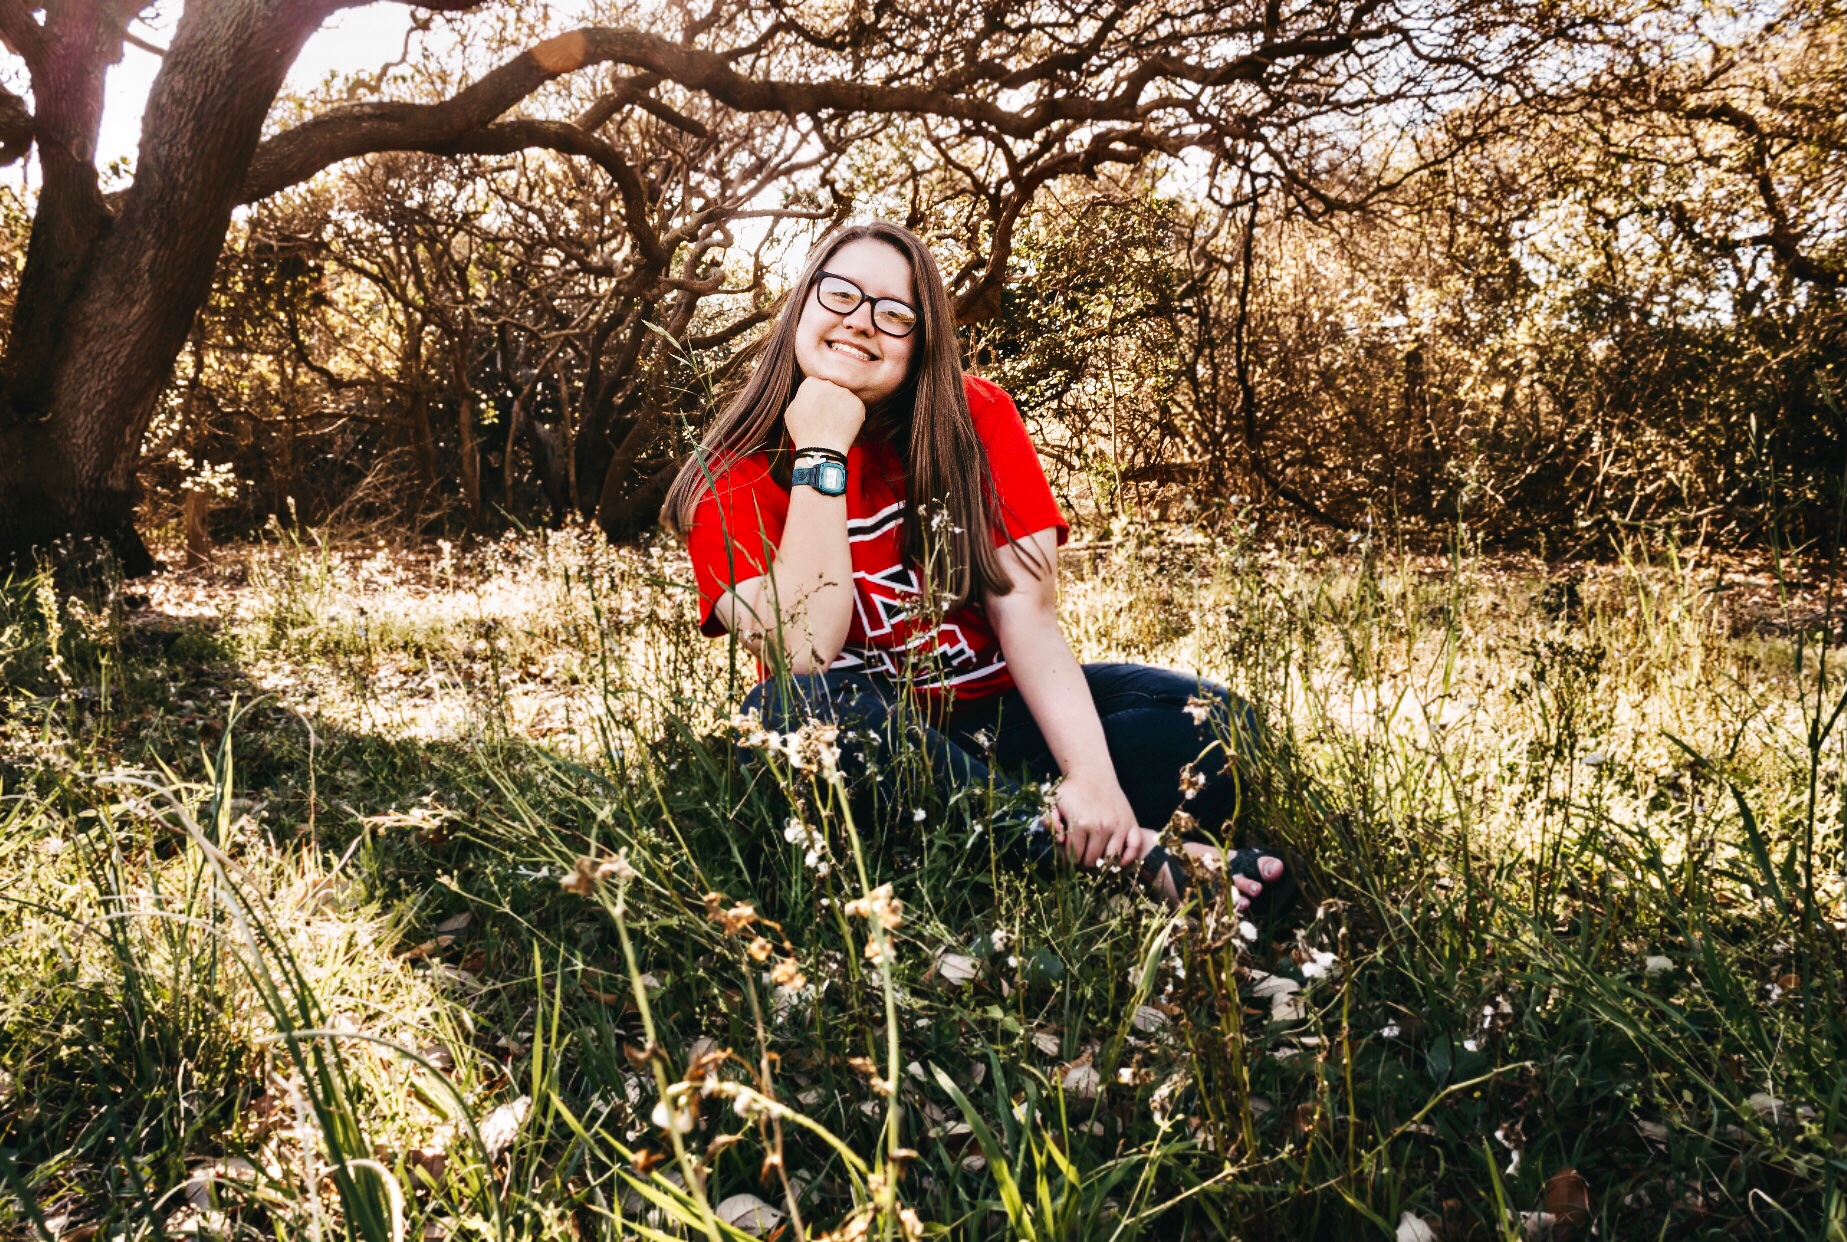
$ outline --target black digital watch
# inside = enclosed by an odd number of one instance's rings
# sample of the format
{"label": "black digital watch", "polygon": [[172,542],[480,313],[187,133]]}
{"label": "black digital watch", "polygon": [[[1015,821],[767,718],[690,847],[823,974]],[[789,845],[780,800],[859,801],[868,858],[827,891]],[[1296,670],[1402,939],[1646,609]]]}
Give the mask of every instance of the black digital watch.
{"label": "black digital watch", "polygon": [[791,486],[810,486],[822,494],[833,498],[845,494],[847,483],[847,470],[843,464],[830,460],[807,465],[796,466],[791,473]]}

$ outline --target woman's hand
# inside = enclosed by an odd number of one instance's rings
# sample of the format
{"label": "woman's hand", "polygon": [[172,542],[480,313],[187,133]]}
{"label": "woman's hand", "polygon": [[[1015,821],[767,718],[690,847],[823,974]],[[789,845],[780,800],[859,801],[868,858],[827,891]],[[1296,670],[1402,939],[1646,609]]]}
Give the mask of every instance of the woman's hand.
{"label": "woman's hand", "polygon": [[865,418],[866,407],[859,397],[847,389],[827,380],[811,376],[803,379],[783,418],[795,449],[826,448],[845,453],[854,442]]}
{"label": "woman's hand", "polygon": [[1153,837],[1140,829],[1132,808],[1112,770],[1100,773],[1080,772],[1067,777],[1060,785],[1055,806],[1057,816],[1053,831],[1062,830],[1064,847],[1069,858],[1080,867],[1095,867],[1111,861],[1125,866],[1140,861]]}

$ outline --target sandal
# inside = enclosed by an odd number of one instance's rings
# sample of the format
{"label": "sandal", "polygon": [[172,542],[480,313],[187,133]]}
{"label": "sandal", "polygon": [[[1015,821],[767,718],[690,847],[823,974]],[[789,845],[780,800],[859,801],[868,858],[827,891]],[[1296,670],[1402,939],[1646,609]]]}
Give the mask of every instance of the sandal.
{"label": "sandal", "polygon": [[[1291,909],[1299,896],[1300,888],[1293,868],[1286,860],[1283,875],[1275,880],[1264,880],[1259,867],[1259,860],[1266,855],[1280,857],[1272,852],[1254,847],[1248,847],[1231,852],[1225,859],[1227,875],[1259,881],[1264,891],[1250,899],[1241,916],[1259,925],[1276,922]],[[1156,844],[1141,860],[1141,878],[1145,884],[1155,884],[1162,869],[1167,870],[1177,896],[1183,901],[1191,887],[1192,871],[1183,857]],[[1217,896],[1218,884],[1212,883],[1210,896]]]}

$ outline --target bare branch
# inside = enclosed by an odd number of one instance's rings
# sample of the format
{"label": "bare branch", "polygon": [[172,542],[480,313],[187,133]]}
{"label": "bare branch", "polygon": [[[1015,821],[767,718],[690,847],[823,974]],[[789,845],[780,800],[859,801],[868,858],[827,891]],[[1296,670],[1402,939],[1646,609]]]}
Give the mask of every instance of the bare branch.
{"label": "bare branch", "polygon": [[501,155],[528,149],[546,149],[590,159],[610,175],[622,197],[628,224],[639,250],[650,262],[663,263],[668,259],[649,217],[646,191],[637,172],[613,145],[568,123],[530,120],[500,122],[449,141],[408,145],[400,148],[445,155],[464,154]]}
{"label": "bare branch", "polygon": [[125,43],[164,60],[167,53],[165,49],[137,35],[131,30],[124,29],[122,37]]}
{"label": "bare branch", "polygon": [[[1351,47],[1362,35],[1297,40],[1263,47],[1216,68],[1158,55],[1139,67],[1114,94],[1101,99],[1063,90],[1017,111],[960,90],[842,80],[807,82],[753,78],[735,70],[728,55],[685,46],[639,31],[599,27],[582,29],[549,39],[514,58],[448,100],[437,104],[369,103],[339,107],[268,140],[257,151],[242,197],[247,202],[266,197],[344,159],[392,149],[429,149],[433,144],[456,141],[493,121],[554,78],[600,63],[626,64],[700,92],[738,111],[809,115],[878,113],[956,118],[1008,137],[1029,138],[1060,121],[1097,122],[1143,120],[1143,92],[1163,76],[1206,86],[1261,79],[1278,60],[1331,54]],[[692,133],[686,119],[674,113],[663,118]],[[1059,62],[1045,62],[1040,72],[1056,78]],[[1018,73],[1004,75],[1012,85],[1020,85]],[[659,105],[648,109],[658,115],[671,110]]]}
{"label": "bare branch", "polygon": [[24,157],[30,149],[35,133],[35,119],[22,98],[7,91],[0,89],[0,166],[9,165]]}
{"label": "bare branch", "polygon": [[4,42],[7,48],[26,62],[29,71],[36,75],[42,68],[45,56],[44,31],[31,14],[31,6],[24,0],[0,0],[0,41]]}

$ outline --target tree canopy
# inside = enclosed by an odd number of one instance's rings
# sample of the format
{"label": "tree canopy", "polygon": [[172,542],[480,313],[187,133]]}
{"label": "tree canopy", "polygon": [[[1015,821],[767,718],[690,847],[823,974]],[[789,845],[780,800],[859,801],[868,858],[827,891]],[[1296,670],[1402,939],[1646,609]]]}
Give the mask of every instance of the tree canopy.
{"label": "tree canopy", "polygon": [[382,512],[421,525],[593,516],[616,539],[645,530],[681,451],[782,293],[782,256],[836,221],[877,212],[925,231],[944,260],[971,357],[1020,391],[1069,501],[1097,512],[1245,495],[1336,527],[1474,518],[1504,538],[1778,507],[1823,513],[1837,453],[1842,227],[1842,16],[1829,5],[1775,6],[1723,21],[1697,4],[1346,0],[1189,6],[1165,0],[958,5],[872,3],[548,6],[504,0],[423,5],[403,58],[306,98],[281,96],[289,65],[337,2],[192,0],[181,6],[143,117],[142,145],[126,187],[107,193],[94,159],[106,74],[150,4],[0,0],[0,33],[27,89],[0,97],[0,159],[37,158],[32,190],[14,203],[10,329],[0,375],[0,545],[14,557],[64,536],[100,536],[145,565],[136,519],[159,522],[183,496],[209,497],[228,527],[284,513]]}

